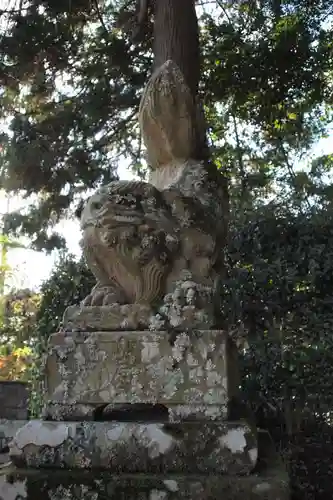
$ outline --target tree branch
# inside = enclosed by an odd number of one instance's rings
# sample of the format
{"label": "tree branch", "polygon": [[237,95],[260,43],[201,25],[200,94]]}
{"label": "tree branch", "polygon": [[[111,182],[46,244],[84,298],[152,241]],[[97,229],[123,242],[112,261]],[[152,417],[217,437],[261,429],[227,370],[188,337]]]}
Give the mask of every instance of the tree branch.
{"label": "tree branch", "polygon": [[245,199],[247,184],[246,179],[246,175],[241,148],[240,139],[239,137],[237,124],[235,115],[232,112],[232,117],[235,135],[236,141],[236,150],[239,167],[241,175],[241,193],[240,197],[241,203],[241,207]]}
{"label": "tree branch", "polygon": [[100,11],[98,3],[98,0],[93,0],[93,1],[95,8],[97,16],[106,35],[109,36],[109,31],[106,25],[105,24],[102,14]]}

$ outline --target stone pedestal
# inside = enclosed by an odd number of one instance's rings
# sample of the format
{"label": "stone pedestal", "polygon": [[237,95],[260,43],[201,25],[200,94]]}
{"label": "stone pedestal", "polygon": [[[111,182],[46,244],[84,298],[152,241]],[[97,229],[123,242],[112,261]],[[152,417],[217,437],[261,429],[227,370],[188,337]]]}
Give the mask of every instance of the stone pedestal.
{"label": "stone pedestal", "polygon": [[19,486],[26,485],[26,500],[44,499],[57,500],[87,498],[102,499],[189,500],[241,500],[245,497],[251,500],[286,500],[288,496],[287,475],[266,433],[259,432],[244,420],[229,422],[229,404],[237,395],[239,383],[235,348],[223,331],[206,330],[188,333],[179,333],[172,338],[165,332],[62,332],[51,336],[46,364],[46,420],[32,420],[19,427],[9,446],[9,455],[20,481]]}
{"label": "stone pedestal", "polygon": [[237,394],[239,383],[235,348],[223,331],[206,330],[189,333],[180,333],[173,339],[165,332],[90,332],[59,333],[52,336],[46,364],[46,379],[47,395],[46,418],[58,420],[94,419],[94,411],[106,405],[112,405],[115,409],[129,404],[152,405],[161,405],[167,409],[170,421],[178,421],[186,419],[227,419],[229,401]]}

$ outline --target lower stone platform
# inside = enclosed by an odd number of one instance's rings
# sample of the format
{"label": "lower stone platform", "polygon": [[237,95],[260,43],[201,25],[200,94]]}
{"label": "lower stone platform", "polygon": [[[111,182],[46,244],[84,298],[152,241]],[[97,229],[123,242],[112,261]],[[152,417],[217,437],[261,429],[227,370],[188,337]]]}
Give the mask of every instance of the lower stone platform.
{"label": "lower stone platform", "polygon": [[256,431],[241,422],[196,421],[177,424],[118,422],[48,422],[37,420],[31,420],[23,427],[19,429],[10,445],[9,455],[13,463],[19,467],[43,468],[102,469],[119,473],[194,473],[247,474],[255,468],[258,455]]}
{"label": "lower stone platform", "polygon": [[70,470],[55,470],[17,469],[13,468],[7,472],[7,478],[12,486],[5,485],[1,480],[0,485],[0,497],[4,500],[82,500],[139,500],[245,500],[289,500],[288,474],[275,449],[269,436],[266,432],[261,431],[258,435],[259,441],[259,460],[254,471],[246,476],[208,474],[123,474],[119,475],[108,472]]}

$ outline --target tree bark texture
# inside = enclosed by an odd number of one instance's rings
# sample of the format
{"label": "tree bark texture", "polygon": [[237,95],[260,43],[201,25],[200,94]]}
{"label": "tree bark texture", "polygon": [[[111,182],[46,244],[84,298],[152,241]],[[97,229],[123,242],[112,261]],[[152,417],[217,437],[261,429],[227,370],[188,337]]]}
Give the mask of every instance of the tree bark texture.
{"label": "tree bark texture", "polygon": [[199,33],[198,22],[195,9],[195,0],[154,0],[154,40],[153,44],[154,58],[154,69],[158,68],[168,60],[173,60],[182,72],[186,82],[195,100],[197,94],[200,75],[200,62]]}

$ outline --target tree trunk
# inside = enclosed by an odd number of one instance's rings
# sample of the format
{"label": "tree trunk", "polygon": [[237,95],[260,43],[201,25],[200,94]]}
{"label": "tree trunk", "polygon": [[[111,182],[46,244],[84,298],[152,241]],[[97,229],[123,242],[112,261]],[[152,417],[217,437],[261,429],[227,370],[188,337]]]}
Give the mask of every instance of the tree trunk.
{"label": "tree trunk", "polygon": [[154,69],[158,68],[168,60],[174,61],[182,72],[186,82],[190,89],[194,99],[196,98],[200,73],[200,61],[199,34],[198,23],[195,8],[195,0],[154,0],[154,40],[153,44],[154,56]]}

